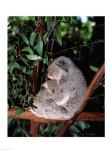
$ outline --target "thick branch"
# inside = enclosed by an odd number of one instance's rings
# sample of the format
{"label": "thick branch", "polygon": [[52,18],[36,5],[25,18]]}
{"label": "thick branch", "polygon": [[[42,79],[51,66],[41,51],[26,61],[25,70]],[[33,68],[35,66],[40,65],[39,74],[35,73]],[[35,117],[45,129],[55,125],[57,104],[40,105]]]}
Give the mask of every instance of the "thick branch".
{"label": "thick branch", "polygon": [[[36,116],[31,112],[28,110],[24,110],[26,111],[17,116],[16,113],[17,109],[9,109],[8,114],[8,118],[20,119],[24,119],[32,121],[39,123],[50,123],[59,122],[63,122],[63,120],[56,120],[50,119],[52,120],[48,119],[40,118]],[[77,120],[93,121],[104,121],[104,114],[102,113],[86,112],[82,112],[78,117]]]}

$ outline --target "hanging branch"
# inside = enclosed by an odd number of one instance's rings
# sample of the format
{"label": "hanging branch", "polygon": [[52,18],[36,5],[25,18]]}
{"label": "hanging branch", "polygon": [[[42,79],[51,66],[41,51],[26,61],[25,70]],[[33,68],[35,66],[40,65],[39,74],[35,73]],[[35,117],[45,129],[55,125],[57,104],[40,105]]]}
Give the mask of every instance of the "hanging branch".
{"label": "hanging branch", "polygon": [[[38,90],[39,90],[39,86],[37,80],[38,82],[39,68],[39,64],[40,66],[39,62],[38,62],[34,64],[33,68],[32,81],[32,94],[35,95],[36,95]],[[39,126],[40,124],[31,120],[30,123],[30,133],[32,136],[33,137],[38,136],[38,132],[37,132],[39,128]]]}
{"label": "hanging branch", "polygon": [[104,74],[104,69],[105,71],[104,63],[99,70],[98,70],[90,84],[87,89],[85,95],[84,102],[83,103],[78,110],[74,115],[72,119],[69,120],[64,122],[64,125],[62,129],[61,128],[57,135],[58,136],[64,136],[64,135],[67,130],[71,125],[77,118],[79,115],[83,110],[89,100],[90,97],[99,83],[102,78]]}
{"label": "hanging branch", "polygon": [[38,80],[39,68],[39,62],[38,62],[34,64],[33,68],[32,81],[32,94],[35,95],[37,94],[37,90],[39,90],[38,84]]}

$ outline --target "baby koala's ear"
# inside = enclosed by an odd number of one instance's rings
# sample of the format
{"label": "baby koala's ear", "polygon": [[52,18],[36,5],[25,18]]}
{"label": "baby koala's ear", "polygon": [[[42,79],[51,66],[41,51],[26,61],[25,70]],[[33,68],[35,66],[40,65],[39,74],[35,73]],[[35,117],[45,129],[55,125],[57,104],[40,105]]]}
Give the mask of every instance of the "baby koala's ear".
{"label": "baby koala's ear", "polygon": [[48,87],[47,83],[43,83],[42,86],[42,88],[48,88]]}
{"label": "baby koala's ear", "polygon": [[69,71],[69,67],[68,63],[63,60],[60,60],[55,64],[67,72]]}

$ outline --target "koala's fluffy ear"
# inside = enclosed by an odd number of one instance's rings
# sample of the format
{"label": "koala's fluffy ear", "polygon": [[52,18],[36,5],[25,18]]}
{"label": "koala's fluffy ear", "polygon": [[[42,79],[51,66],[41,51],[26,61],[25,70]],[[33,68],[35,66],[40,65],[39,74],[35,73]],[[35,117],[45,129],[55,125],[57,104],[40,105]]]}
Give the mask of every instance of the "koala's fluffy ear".
{"label": "koala's fluffy ear", "polygon": [[57,65],[61,68],[67,72],[69,71],[69,64],[63,60],[59,60],[56,64]]}

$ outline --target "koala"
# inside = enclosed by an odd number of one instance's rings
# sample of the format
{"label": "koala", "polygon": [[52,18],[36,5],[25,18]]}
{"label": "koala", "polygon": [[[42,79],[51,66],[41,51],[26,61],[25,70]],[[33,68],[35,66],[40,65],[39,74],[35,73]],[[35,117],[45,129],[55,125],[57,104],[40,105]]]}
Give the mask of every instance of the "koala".
{"label": "koala", "polygon": [[50,79],[54,79],[57,80],[57,84],[58,83],[60,87],[60,91],[64,90],[63,91],[64,93],[68,93],[68,97],[73,97],[77,93],[80,98],[80,102],[83,99],[85,91],[87,86],[86,81],[82,73],[79,69],[71,60],[71,59],[64,56],[61,56],[59,57],[52,62],[48,67],[47,73],[47,77]]}
{"label": "koala", "polygon": [[66,57],[62,56],[61,56],[56,59],[48,66],[47,73],[47,78],[50,79],[43,84],[43,89],[40,90],[37,94],[36,98],[34,102],[34,106],[35,106],[38,108],[30,109],[33,113],[39,117],[42,117],[48,119],[63,120],[67,120],[72,118],[75,113],[79,108],[83,102],[86,89],[87,86],[86,81],[82,73],[78,67],[72,62],[72,60]]}

